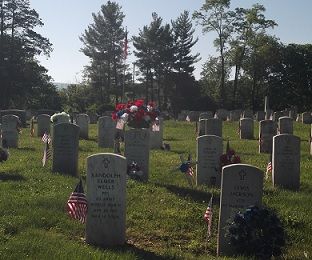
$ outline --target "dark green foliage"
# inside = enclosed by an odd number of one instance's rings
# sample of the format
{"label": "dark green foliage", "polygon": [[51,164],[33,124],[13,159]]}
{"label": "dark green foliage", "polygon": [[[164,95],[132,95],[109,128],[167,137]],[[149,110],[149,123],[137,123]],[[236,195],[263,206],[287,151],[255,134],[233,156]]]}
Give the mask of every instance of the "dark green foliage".
{"label": "dark green foliage", "polygon": [[51,99],[58,97],[54,86],[49,83],[50,79],[46,73],[46,69],[39,65],[34,56],[42,53],[48,56],[52,49],[50,41],[41,35],[35,32],[35,27],[44,25],[43,24],[37,12],[30,8],[29,0],[2,0],[0,3],[0,80],[1,83],[0,88],[1,93],[0,98],[1,108],[16,107],[24,108],[29,107],[35,107],[39,101],[35,98],[41,95],[45,95],[45,92],[49,92],[50,100],[43,97],[46,105],[52,104]]}
{"label": "dark green foliage", "polygon": [[84,46],[81,50],[90,60],[90,65],[86,67],[85,75],[91,80],[91,85],[97,96],[96,102],[99,104],[104,103],[110,103],[110,95],[114,94],[116,103],[122,95],[123,74],[124,68],[123,60],[124,58],[124,50],[125,32],[123,28],[123,23],[124,15],[119,4],[115,2],[108,1],[107,3],[101,6],[100,12],[92,14],[93,19],[93,23],[88,27],[80,38],[84,45]]}
{"label": "dark green foliage", "polygon": [[285,245],[285,231],[278,217],[272,210],[265,208],[259,208],[255,206],[252,206],[247,208],[244,212],[240,212],[234,216],[229,225],[226,236],[230,237],[230,244],[235,248],[235,252],[239,255],[252,256],[262,259],[271,259],[272,256],[277,257],[282,254],[282,250]]}

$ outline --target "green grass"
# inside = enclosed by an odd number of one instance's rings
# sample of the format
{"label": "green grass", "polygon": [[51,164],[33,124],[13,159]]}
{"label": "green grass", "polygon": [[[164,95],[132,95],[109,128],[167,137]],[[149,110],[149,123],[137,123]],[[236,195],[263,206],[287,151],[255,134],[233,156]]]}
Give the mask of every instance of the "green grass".
{"label": "green grass", "polygon": [[[99,248],[87,245],[84,241],[85,226],[67,217],[65,206],[68,198],[79,179],[51,172],[51,160],[44,169],[41,164],[43,145],[40,138],[29,138],[29,129],[24,129],[20,137],[20,149],[10,149],[10,159],[0,165],[0,259],[166,259],[216,259],[216,244],[218,213],[219,205],[214,205],[213,235],[207,246],[205,242],[207,227],[202,218],[212,192],[218,198],[220,191],[203,186],[191,188],[182,173],[176,170],[179,164],[179,153],[192,154],[194,159],[196,150],[195,123],[165,121],[164,141],[171,144],[171,151],[152,150],[150,157],[150,179],[148,183],[140,183],[130,180],[127,184],[127,242],[125,246],[110,248]],[[299,192],[295,192],[273,188],[270,180],[265,180],[263,201],[265,205],[275,209],[285,226],[287,233],[287,246],[283,256],[286,259],[304,259],[306,254],[308,258],[312,258],[312,213],[311,204],[312,181],[311,176],[312,160],[309,154],[309,140],[310,125],[294,123],[294,134],[301,138],[301,187]],[[223,122],[223,137],[230,140],[230,144],[241,157],[242,162],[254,165],[265,170],[269,155],[258,153],[258,124],[255,122],[255,140],[239,140],[237,133],[237,123]],[[112,152],[112,149],[99,149],[96,142],[97,129],[96,125],[90,125],[90,140],[80,140],[79,155],[79,175],[86,176],[86,159],[89,155],[101,152]]]}

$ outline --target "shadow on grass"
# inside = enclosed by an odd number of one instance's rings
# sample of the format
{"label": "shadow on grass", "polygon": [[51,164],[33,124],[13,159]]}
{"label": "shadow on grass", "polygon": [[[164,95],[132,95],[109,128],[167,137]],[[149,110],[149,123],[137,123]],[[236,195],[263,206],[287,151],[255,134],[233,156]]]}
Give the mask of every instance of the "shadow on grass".
{"label": "shadow on grass", "polygon": [[26,179],[25,177],[19,174],[15,173],[10,173],[0,172],[0,181],[25,181]]}
{"label": "shadow on grass", "polygon": [[110,250],[114,252],[118,252],[123,253],[131,252],[135,254],[138,258],[138,259],[161,260],[169,259],[162,256],[158,255],[154,253],[137,247],[131,244],[127,243],[123,246],[106,247],[94,246],[93,247],[98,249],[101,250]]}
{"label": "shadow on grass", "polygon": [[[210,200],[211,194],[212,193],[201,191],[195,190],[191,188],[180,187],[178,186],[168,184],[156,183],[155,184],[156,186],[165,188],[170,192],[174,193],[174,194],[183,198],[189,198],[194,201],[196,202],[200,202],[200,203],[204,201],[208,201],[209,198]],[[214,200],[218,198],[214,197]]]}

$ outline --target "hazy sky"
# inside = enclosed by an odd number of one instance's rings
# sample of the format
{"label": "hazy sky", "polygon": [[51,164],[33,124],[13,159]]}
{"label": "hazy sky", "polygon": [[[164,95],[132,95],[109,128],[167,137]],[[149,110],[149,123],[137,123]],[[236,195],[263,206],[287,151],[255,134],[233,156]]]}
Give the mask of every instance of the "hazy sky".
{"label": "hazy sky", "polygon": [[[49,70],[48,74],[53,78],[55,82],[72,83],[76,83],[80,81],[82,68],[90,62],[87,57],[80,51],[82,44],[79,38],[82,34],[89,24],[93,23],[92,17],[92,13],[97,13],[100,9],[101,5],[106,3],[106,1],[94,0],[30,0],[32,6],[39,14],[44,23],[43,27],[37,29],[42,35],[48,38],[53,45],[53,51],[48,59],[44,57],[39,58],[42,64]],[[312,43],[312,20],[311,16],[312,4],[312,0],[232,0],[231,5],[233,8],[238,7],[251,7],[254,3],[259,3],[265,6],[266,10],[265,15],[267,19],[273,19],[279,24],[272,32],[284,43]],[[148,25],[152,19],[151,12],[156,12],[166,22],[176,19],[184,10],[188,10],[192,14],[194,10],[199,10],[205,0],[116,0],[122,6],[122,10],[125,15],[124,24],[128,28],[129,36],[137,35],[139,31],[144,25]],[[194,53],[200,53],[202,60],[196,64],[195,75],[198,79],[202,65],[209,55],[215,55],[215,48],[212,44],[216,34],[210,33],[203,35],[201,31],[201,26],[196,26],[196,35],[199,39],[198,43],[193,47]],[[129,55],[127,62],[131,64],[135,59],[134,55]],[[131,42],[129,52],[134,51]]]}

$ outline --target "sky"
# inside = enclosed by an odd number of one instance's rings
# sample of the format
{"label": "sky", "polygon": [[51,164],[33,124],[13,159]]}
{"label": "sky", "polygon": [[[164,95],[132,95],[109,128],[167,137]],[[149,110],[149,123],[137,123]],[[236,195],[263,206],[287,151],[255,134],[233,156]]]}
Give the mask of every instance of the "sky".
{"label": "sky", "polygon": [[[52,77],[55,82],[64,83],[79,83],[82,78],[82,70],[89,62],[88,58],[79,50],[84,46],[79,38],[93,21],[92,17],[92,13],[98,13],[101,6],[107,1],[93,0],[30,0],[31,7],[37,11],[44,24],[44,27],[39,27],[35,30],[47,38],[48,38],[53,45],[53,51],[49,57],[42,56],[38,57],[41,64],[48,69],[48,74]],[[270,33],[278,37],[282,43],[286,44],[293,43],[303,44],[308,43],[312,43],[312,20],[311,16],[312,4],[312,0],[231,0],[231,8],[242,7],[249,8],[256,3],[264,5],[266,9],[265,16],[268,19],[273,19],[278,25]],[[145,25],[149,25],[152,20],[152,13],[155,12],[167,23],[177,18],[184,10],[188,10],[192,14],[195,10],[199,10],[205,0],[114,0],[119,3],[125,16],[124,25],[129,30],[129,38],[134,35],[138,35],[139,31]],[[213,32],[204,34],[203,35],[201,26],[196,26],[194,21],[195,35],[199,39],[197,44],[193,48],[193,53],[200,53],[201,60],[195,66],[194,76],[199,79],[202,66],[207,59],[209,55],[217,56],[216,49],[213,45],[213,41],[216,36]],[[131,65],[135,60],[135,56],[131,53],[128,57],[127,62]],[[130,41],[129,46],[130,53],[134,52]]]}

